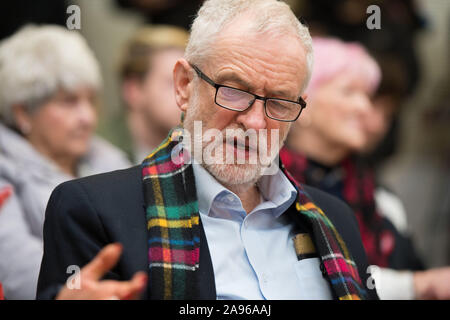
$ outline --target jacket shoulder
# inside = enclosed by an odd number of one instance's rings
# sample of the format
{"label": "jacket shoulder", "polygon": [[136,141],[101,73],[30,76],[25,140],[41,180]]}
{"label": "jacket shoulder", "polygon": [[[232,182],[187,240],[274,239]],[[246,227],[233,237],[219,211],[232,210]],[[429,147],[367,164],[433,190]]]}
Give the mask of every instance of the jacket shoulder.
{"label": "jacket shoulder", "polygon": [[56,187],[52,194],[48,203],[44,225],[44,251],[38,285],[38,299],[50,299],[54,297],[67,279],[66,267],[70,265],[83,266],[87,263],[106,245],[113,242],[118,242],[122,244],[124,249],[120,260],[115,269],[105,275],[106,279],[129,280],[136,271],[145,271],[148,265],[147,254],[147,237],[145,211],[143,205],[142,180],[140,166],[86,177],[65,182]]}
{"label": "jacket shoulder", "polygon": [[73,207],[80,205],[73,202],[81,201],[89,206],[101,217],[105,217],[104,222],[117,220],[117,218],[129,219],[133,217],[140,219],[145,217],[141,170],[141,166],[134,166],[126,169],[113,171],[85,177],[65,182],[59,185],[53,192],[53,194],[58,194]]}
{"label": "jacket shoulder", "polygon": [[88,176],[82,178],[78,178],[64,183],[77,183],[85,187],[97,188],[98,187],[108,187],[108,189],[114,190],[116,187],[121,189],[125,186],[128,186],[133,184],[137,184],[141,182],[140,175],[141,177],[141,170],[140,164],[129,168],[102,173]]}
{"label": "jacket shoulder", "polygon": [[114,202],[118,200],[123,200],[130,197],[132,193],[135,197],[133,198],[135,202],[137,196],[140,200],[142,197],[142,183],[140,166],[134,166],[130,168],[92,175],[63,182],[54,189],[53,194],[60,193],[74,192],[76,191],[84,193],[88,196],[89,200],[95,203]]}

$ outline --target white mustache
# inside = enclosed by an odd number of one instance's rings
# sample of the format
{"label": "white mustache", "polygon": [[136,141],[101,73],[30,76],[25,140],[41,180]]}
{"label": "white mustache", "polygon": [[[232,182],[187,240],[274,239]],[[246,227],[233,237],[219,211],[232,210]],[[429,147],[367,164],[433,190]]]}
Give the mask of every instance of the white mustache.
{"label": "white mustache", "polygon": [[222,143],[226,143],[235,147],[239,149],[244,150],[248,149],[251,152],[255,152],[259,150],[266,150],[268,145],[258,144],[259,138],[258,133],[252,134],[247,134],[241,129],[232,129],[228,128],[221,131],[223,138],[222,140],[216,139],[212,139],[214,140],[210,142],[206,145],[218,146],[222,144]]}
{"label": "white mustache", "polygon": [[225,139],[224,138],[224,142],[232,145],[239,149],[245,150],[247,149],[250,151],[257,151],[258,149],[258,145],[257,143],[253,143],[250,141],[245,140],[247,139],[240,139],[236,138],[232,141],[228,141]]}

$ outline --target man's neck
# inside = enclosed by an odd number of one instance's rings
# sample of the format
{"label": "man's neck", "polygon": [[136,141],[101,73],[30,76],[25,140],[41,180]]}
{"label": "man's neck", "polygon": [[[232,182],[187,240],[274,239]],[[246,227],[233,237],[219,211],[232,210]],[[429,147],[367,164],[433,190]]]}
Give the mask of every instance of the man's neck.
{"label": "man's neck", "polygon": [[228,189],[237,195],[241,201],[243,207],[247,214],[251,212],[256,206],[260,204],[261,200],[261,195],[259,189],[254,183],[250,185],[244,185],[224,186]]}

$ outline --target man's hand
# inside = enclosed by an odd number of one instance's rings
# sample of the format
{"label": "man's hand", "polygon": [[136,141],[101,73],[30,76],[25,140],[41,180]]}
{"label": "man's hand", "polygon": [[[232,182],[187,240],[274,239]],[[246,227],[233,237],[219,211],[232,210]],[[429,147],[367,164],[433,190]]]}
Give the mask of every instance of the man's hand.
{"label": "man's hand", "polygon": [[56,299],[61,300],[123,300],[138,299],[140,295],[146,287],[148,278],[146,272],[137,272],[130,281],[100,280],[102,276],[114,267],[118,261],[122,251],[122,244],[114,243],[104,247],[91,262],[81,269],[80,274],[80,283],[81,287],[78,289],[71,289],[66,285],[58,294]]}
{"label": "man's hand", "polygon": [[450,267],[444,267],[442,268],[432,269],[421,272],[414,272],[414,283],[415,289],[416,299],[425,300],[433,299],[434,300],[450,300]]}

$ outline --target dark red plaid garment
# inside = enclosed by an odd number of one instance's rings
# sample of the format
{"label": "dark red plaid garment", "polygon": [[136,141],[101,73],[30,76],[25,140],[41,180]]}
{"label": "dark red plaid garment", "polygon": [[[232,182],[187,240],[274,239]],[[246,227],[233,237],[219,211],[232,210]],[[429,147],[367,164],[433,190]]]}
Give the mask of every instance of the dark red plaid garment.
{"label": "dark red plaid garment", "polygon": [[[348,204],[354,211],[359,226],[363,244],[367,254],[369,263],[375,265],[382,267],[388,267],[389,263],[389,258],[395,246],[395,238],[390,230],[386,230],[383,226],[383,218],[377,211],[375,204],[375,181],[373,171],[367,167],[359,165],[354,158],[350,157],[342,161],[341,165],[329,170],[328,175],[331,172],[340,172],[340,189],[338,193],[333,192],[334,195],[338,196]],[[280,152],[280,157],[285,167],[298,182],[317,187],[327,192],[330,190],[325,190],[322,183],[327,174],[320,175],[311,173],[313,162],[303,155],[285,147]]]}

